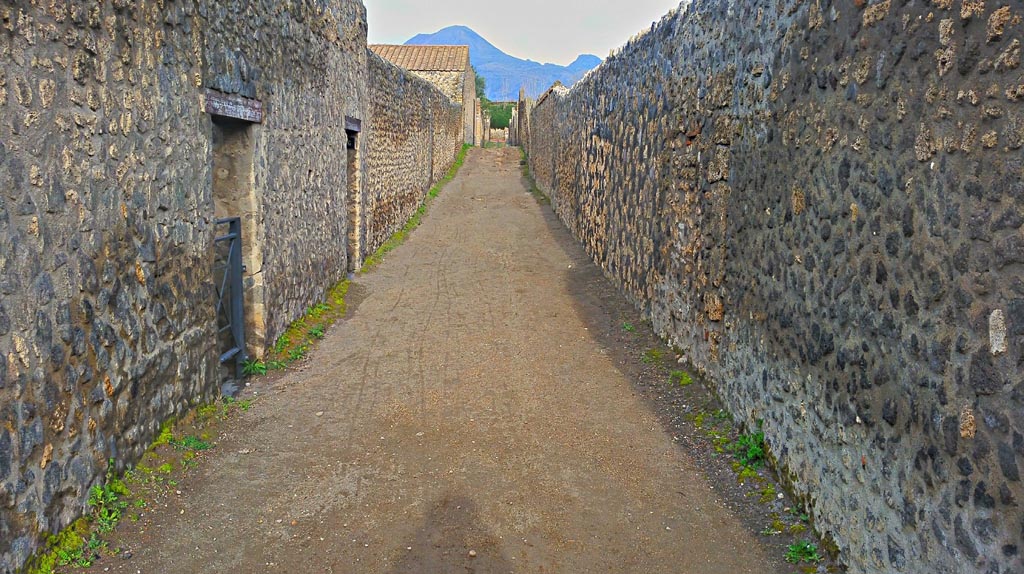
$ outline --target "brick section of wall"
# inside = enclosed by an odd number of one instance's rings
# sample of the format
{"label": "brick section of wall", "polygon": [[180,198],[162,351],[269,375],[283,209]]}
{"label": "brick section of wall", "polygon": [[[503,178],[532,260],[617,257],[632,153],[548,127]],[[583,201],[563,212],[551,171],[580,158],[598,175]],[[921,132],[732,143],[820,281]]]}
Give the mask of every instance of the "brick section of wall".
{"label": "brick section of wall", "polygon": [[416,74],[402,69],[369,53],[370,112],[371,120],[368,133],[366,168],[366,230],[365,255],[371,254],[408,220],[423,201],[431,186],[441,178],[454,162],[463,141],[462,108]]}
{"label": "brick section of wall", "polygon": [[1024,79],[1020,71],[1021,6],[979,2],[737,2],[697,0],[630,43],[568,93],[551,95],[518,121],[536,178],[560,216],[596,261],[651,317],[655,326],[716,384],[733,413],[752,427],[762,419],[767,442],[798,493],[810,502],[815,525],[834,538],[851,572],[1006,573],[1022,571],[1024,430],[1024,159]]}

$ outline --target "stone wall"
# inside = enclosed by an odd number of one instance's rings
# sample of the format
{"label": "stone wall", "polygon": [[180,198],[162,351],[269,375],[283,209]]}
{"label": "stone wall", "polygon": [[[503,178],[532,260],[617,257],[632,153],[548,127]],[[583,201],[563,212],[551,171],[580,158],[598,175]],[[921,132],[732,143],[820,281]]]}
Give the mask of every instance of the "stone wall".
{"label": "stone wall", "polygon": [[525,88],[520,88],[519,97],[513,110],[513,114],[510,126],[512,133],[510,140],[512,145],[520,146],[525,149],[529,144],[530,114],[535,104],[533,100],[527,97]]}
{"label": "stone wall", "polygon": [[[108,458],[121,470],[139,458],[165,420],[216,396],[220,387],[214,280],[214,238],[226,230],[213,224],[217,217],[236,214],[243,218],[250,344],[257,354],[346,273],[349,205],[358,205],[378,235],[404,222],[429,185],[449,167],[464,136],[460,109],[420,80],[394,78],[372,88],[382,122],[370,119],[369,68],[379,71],[381,63],[367,60],[365,8],[357,0],[320,0],[291,4],[287,11],[273,0],[81,2],[4,4],[0,9],[0,223],[0,572],[19,568],[48,532],[56,532],[83,513],[89,488],[103,479]],[[245,122],[206,113],[206,104],[224,96],[262,104],[262,122]],[[363,122],[355,151],[347,150],[346,117]],[[395,163],[371,163],[371,153]],[[402,187],[370,187],[377,180]]]}
{"label": "stone wall", "polygon": [[466,70],[465,79],[463,86],[463,93],[461,102],[463,105],[463,119],[465,135],[464,143],[473,145],[474,123],[474,106],[468,103],[477,101],[476,92],[476,78],[475,71],[471,66]]}
{"label": "stone wall", "polygon": [[426,80],[437,88],[456,104],[462,106],[463,119],[465,135],[464,142],[473,145],[473,123],[475,99],[475,74],[471,66],[463,71],[413,71],[415,75]]}
{"label": "stone wall", "polygon": [[453,163],[463,142],[463,109],[419,76],[369,53],[370,115],[371,119],[367,135],[366,186],[366,239],[364,256],[371,254],[408,220],[424,200],[432,185],[442,178]]}
{"label": "stone wall", "polygon": [[0,244],[0,571],[19,565],[36,548],[38,532],[59,530],[82,512],[89,487],[103,474],[108,456],[123,460],[137,455],[162,420],[215,391],[217,360],[207,342],[215,339],[214,307],[210,302],[214,295],[210,277],[213,207],[209,189],[209,120],[198,107],[203,74],[201,18],[193,8],[176,3],[162,9],[154,2],[118,9],[109,3],[77,2],[0,7]]}
{"label": "stone wall", "polygon": [[489,110],[483,110],[481,115],[482,133],[481,146],[491,141],[491,115]]}
{"label": "stone wall", "polygon": [[795,490],[808,501],[816,527],[834,539],[851,572],[1020,573],[1024,534],[1024,274],[1024,79],[1020,67],[1023,9],[979,0],[832,2],[695,0],[637,37],[566,94],[551,94],[518,120],[535,176],[559,215],[605,272],[651,317],[656,328],[716,384],[733,413],[751,427],[762,421],[768,445]]}
{"label": "stone wall", "polygon": [[422,78],[437,88],[453,102],[460,105],[464,102],[465,71],[412,71],[415,76]]}
{"label": "stone wall", "polygon": [[[289,13],[280,10],[275,0],[256,2],[209,2],[205,24],[206,67],[204,85],[224,93],[237,94],[261,101],[267,111],[264,123],[250,127],[255,143],[253,151],[253,211],[243,219],[249,224],[242,230],[256,236],[246,243],[249,253],[262,255],[247,260],[247,300],[256,325],[254,351],[259,354],[313,303],[323,300],[327,289],[344,277],[347,269],[347,225],[346,210],[348,183],[345,117],[367,118],[366,37],[365,10],[360,2],[351,0],[323,0],[307,3]],[[288,49],[281,49],[281,30],[289,30]]]}

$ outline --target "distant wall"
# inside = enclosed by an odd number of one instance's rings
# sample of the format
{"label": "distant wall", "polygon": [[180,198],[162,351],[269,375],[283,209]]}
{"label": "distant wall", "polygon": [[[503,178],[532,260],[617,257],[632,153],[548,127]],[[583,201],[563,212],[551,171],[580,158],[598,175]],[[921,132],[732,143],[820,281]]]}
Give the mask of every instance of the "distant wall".
{"label": "distant wall", "polygon": [[424,79],[436,87],[456,104],[462,106],[464,129],[464,143],[473,144],[473,133],[474,101],[476,97],[475,86],[475,75],[472,68],[468,67],[465,71],[413,71],[415,75]]}
{"label": "distant wall", "polygon": [[412,71],[413,75],[422,78],[434,86],[445,95],[453,102],[461,105],[464,100],[464,87],[466,75],[464,71]]}
{"label": "distant wall", "polygon": [[1024,78],[1020,70],[1023,9],[1018,3],[952,2],[743,2],[696,0],[627,45],[567,93],[552,93],[519,119],[534,175],[560,216],[599,265],[651,317],[656,328],[717,385],[730,410],[751,427],[762,419],[766,440],[797,491],[809,501],[815,526],[834,538],[852,573],[1021,573],[1024,531],[1024,219]]}
{"label": "distant wall", "polygon": [[431,186],[442,177],[453,163],[463,141],[463,122],[462,109],[429,83],[369,52],[370,122],[367,132],[366,187],[366,234],[365,255],[371,254],[409,219],[425,198]]}
{"label": "distant wall", "polygon": [[475,108],[471,103],[477,101],[476,90],[476,77],[474,69],[471,66],[466,69],[463,86],[463,95],[460,103],[463,105],[464,143],[472,145],[473,144]]}

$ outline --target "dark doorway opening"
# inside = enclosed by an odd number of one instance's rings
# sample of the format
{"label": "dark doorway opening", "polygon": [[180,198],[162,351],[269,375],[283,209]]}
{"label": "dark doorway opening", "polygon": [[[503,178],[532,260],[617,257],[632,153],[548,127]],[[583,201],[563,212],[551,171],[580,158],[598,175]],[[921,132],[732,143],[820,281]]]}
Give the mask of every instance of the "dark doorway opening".
{"label": "dark doorway opening", "polygon": [[[257,124],[246,121],[211,114],[212,126],[212,158],[213,164],[212,185],[215,219],[219,221],[237,218],[238,243],[242,271],[241,296],[244,313],[243,319],[245,348],[242,356],[261,357],[266,346],[263,270],[263,257],[260,201],[256,192],[254,174]],[[223,325],[217,324],[221,334],[220,349],[230,349],[229,333],[224,332]],[[223,238],[227,230],[227,225],[218,225],[217,235]],[[234,373],[225,370],[223,376],[233,378]],[[215,272],[215,279],[222,283],[224,279]],[[226,249],[221,245],[218,241],[218,249]]]}
{"label": "dark doorway opening", "polygon": [[[346,197],[347,207],[348,240],[347,257],[349,274],[353,274],[361,268],[363,261],[363,245],[364,241],[361,186],[361,178],[359,144],[359,131],[355,129],[346,129],[347,139],[347,192]],[[352,122],[347,118],[347,124]]]}

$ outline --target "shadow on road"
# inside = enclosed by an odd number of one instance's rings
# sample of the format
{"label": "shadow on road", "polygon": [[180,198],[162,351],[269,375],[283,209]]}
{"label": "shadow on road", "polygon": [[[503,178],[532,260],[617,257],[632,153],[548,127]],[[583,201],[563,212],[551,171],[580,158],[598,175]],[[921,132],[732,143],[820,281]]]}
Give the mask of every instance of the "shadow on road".
{"label": "shadow on road", "polygon": [[464,574],[468,572],[514,572],[511,562],[501,552],[501,542],[480,521],[479,514],[473,501],[464,495],[446,494],[433,505],[413,540],[404,545],[411,550],[388,571],[394,574],[418,574],[422,573],[443,574]]}

